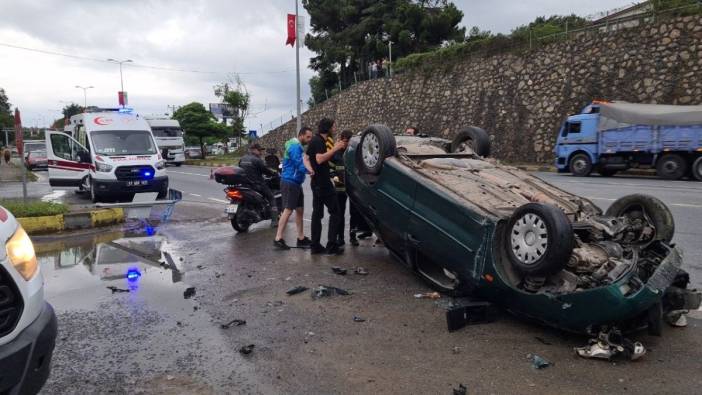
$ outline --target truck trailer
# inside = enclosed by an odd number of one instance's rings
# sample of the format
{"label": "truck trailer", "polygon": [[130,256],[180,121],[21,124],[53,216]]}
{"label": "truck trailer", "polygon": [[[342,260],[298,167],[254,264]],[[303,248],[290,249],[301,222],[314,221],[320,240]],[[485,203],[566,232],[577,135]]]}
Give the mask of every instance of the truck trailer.
{"label": "truck trailer", "polygon": [[585,107],[580,114],[569,116],[560,129],[554,151],[556,155],[556,166],[559,172],[569,172],[576,176],[588,176],[594,171],[603,176],[612,176],[618,172],[633,168],[654,168],[658,176],[665,179],[677,180],[686,176],[702,181],[702,105],[690,106],[639,104],[620,102],[600,102],[596,101]]}

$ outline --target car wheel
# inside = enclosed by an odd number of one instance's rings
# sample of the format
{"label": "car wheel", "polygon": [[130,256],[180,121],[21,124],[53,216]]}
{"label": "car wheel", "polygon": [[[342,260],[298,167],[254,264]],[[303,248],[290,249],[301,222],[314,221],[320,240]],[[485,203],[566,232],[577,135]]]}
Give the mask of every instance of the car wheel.
{"label": "car wheel", "polygon": [[656,165],[656,173],[660,178],[672,180],[677,180],[683,177],[685,174],[687,166],[685,160],[682,156],[675,154],[671,154],[661,157]]}
{"label": "car wheel", "polygon": [[651,196],[642,194],[631,194],[623,197],[615,201],[606,211],[605,216],[617,217],[628,216],[634,218],[641,217],[642,213],[648,219],[655,228],[656,234],[654,239],[669,243],[672,239],[674,235],[675,227],[674,219],[668,207],[660,200]]}
{"label": "car wheel", "polygon": [[237,212],[231,220],[231,224],[234,230],[240,233],[244,233],[248,232],[248,230],[251,224],[243,218],[243,211],[237,208]]}
{"label": "car wheel", "polygon": [[606,177],[610,177],[615,175],[616,173],[617,175],[618,170],[614,169],[610,169],[602,168],[604,169],[599,169],[598,172],[601,176]]}
{"label": "car wheel", "polygon": [[587,154],[583,153],[578,153],[571,158],[569,165],[570,172],[575,176],[589,176],[592,170],[592,162],[590,158]]}
{"label": "car wheel", "polygon": [[702,181],[702,156],[698,158],[697,158],[693,164],[691,169],[693,177],[699,181]]}
{"label": "car wheel", "polygon": [[564,268],[573,250],[574,242],[572,226],[565,213],[555,206],[541,203],[530,203],[517,208],[508,222],[505,243],[507,254],[512,265],[520,271],[524,273],[536,275],[547,275],[556,273]]}
{"label": "car wheel", "polygon": [[490,155],[491,145],[488,133],[484,130],[477,127],[471,126],[464,129],[460,130],[451,142],[451,153],[459,153],[465,151],[466,148],[470,148],[476,154],[482,157],[487,157]]}
{"label": "car wheel", "polygon": [[90,179],[89,178],[90,188],[90,193],[91,201],[94,203],[98,203],[100,200],[100,196],[97,192],[96,190],[96,186],[94,180]]}
{"label": "car wheel", "polygon": [[175,164],[176,167],[181,167],[182,163],[183,162],[178,162],[176,163]]}
{"label": "car wheel", "polygon": [[362,134],[358,145],[356,158],[357,166],[362,173],[377,175],[381,171],[384,160],[388,157],[395,155],[396,151],[396,142],[391,130],[387,126],[376,124],[368,127]]}

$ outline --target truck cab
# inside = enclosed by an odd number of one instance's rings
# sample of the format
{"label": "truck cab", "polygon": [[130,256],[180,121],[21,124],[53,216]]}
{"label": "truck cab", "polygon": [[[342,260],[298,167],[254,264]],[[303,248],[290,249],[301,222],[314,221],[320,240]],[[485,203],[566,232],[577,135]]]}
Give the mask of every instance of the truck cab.
{"label": "truck cab", "polygon": [[144,116],[150,126],[159,150],[162,156],[168,164],[172,164],[176,166],[181,166],[185,160],[184,146],[183,131],[178,121],[164,116]]}
{"label": "truck cab", "polygon": [[46,143],[50,186],[72,186],[89,192],[94,203],[105,198],[144,192],[157,192],[161,198],[168,191],[168,179],[165,168],[165,162],[159,152],[150,128],[144,118],[128,109],[98,109],[94,112],[87,112],[73,116],[62,132],[46,130]]}
{"label": "truck cab", "polygon": [[560,128],[557,139],[556,146],[554,150],[556,155],[556,166],[559,172],[585,173],[589,173],[597,162],[598,152],[598,136],[597,127],[599,116],[599,106],[592,104],[584,108],[580,114],[569,116]]}

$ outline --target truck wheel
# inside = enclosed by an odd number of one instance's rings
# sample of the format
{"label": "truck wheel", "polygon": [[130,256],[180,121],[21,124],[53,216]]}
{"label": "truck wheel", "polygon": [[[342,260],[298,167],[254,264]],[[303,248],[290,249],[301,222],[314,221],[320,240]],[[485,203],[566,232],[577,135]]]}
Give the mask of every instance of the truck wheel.
{"label": "truck wheel", "polygon": [[175,162],[177,163],[174,163],[176,167],[182,167],[180,166],[184,163],[180,162]]}
{"label": "truck wheel", "polygon": [[620,198],[614,202],[605,212],[605,216],[618,217],[625,216],[638,217],[644,214],[652,223],[656,231],[655,240],[659,240],[668,243],[672,240],[675,230],[675,226],[674,219],[671,212],[665,204],[657,198],[643,194],[631,194]]}
{"label": "truck wheel", "polygon": [[394,156],[396,152],[396,142],[391,130],[387,127],[379,124],[371,125],[362,133],[357,150],[356,163],[361,173],[376,175],[380,173],[384,161],[387,157]]}
{"label": "truck wheel", "polygon": [[682,156],[675,154],[668,154],[659,159],[656,168],[656,172],[659,177],[664,179],[675,180],[682,178],[685,174],[687,166],[685,160]]}
{"label": "truck wheel", "polygon": [[477,127],[471,126],[464,129],[460,130],[451,142],[451,153],[459,153],[465,151],[465,148],[469,148],[478,155],[482,157],[488,157],[490,154],[491,144],[488,133],[484,130]]}
{"label": "truck wheel", "polygon": [[538,275],[548,275],[558,272],[564,268],[572,252],[574,245],[572,225],[563,211],[552,205],[540,203],[528,203],[515,210],[508,222],[504,241],[508,258],[515,268],[524,273]]}
{"label": "truck wheel", "polygon": [[694,162],[691,169],[693,177],[699,181],[702,181],[702,156],[698,158],[694,161]]}
{"label": "truck wheel", "polygon": [[571,158],[569,165],[570,172],[575,176],[589,176],[592,170],[592,162],[590,158],[587,154],[583,153],[578,153]]}

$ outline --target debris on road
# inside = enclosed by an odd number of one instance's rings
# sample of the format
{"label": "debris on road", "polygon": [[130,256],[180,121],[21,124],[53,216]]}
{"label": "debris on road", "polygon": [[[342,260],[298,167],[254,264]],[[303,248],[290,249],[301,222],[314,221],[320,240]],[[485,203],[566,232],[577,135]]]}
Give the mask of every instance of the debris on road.
{"label": "debris on road", "polygon": [[223,329],[227,329],[233,326],[241,326],[246,324],[246,321],[244,320],[239,319],[235,319],[225,324],[221,324],[220,327]]}
{"label": "debris on road", "polygon": [[354,316],[353,319],[354,322],[364,322],[367,320],[359,316]]}
{"label": "debris on road", "polygon": [[638,342],[634,342],[622,335],[621,331],[615,328],[608,331],[601,331],[596,338],[589,339],[587,346],[579,347],[575,347],[575,352],[580,356],[584,358],[611,360],[620,356],[633,361],[638,359],[645,355],[646,350],[642,343]]}
{"label": "debris on road", "polygon": [[467,387],[462,384],[459,384],[459,387],[453,389],[453,395],[467,395]]}
{"label": "debris on road", "polygon": [[441,297],[441,295],[437,292],[432,292],[428,293],[422,293],[416,294],[415,293],[414,298],[419,299],[440,299]]}
{"label": "debris on road", "polygon": [[195,287],[188,287],[184,292],[183,297],[184,295],[184,299],[189,299],[195,295],[196,293]]}
{"label": "debris on road", "polygon": [[357,267],[354,271],[355,274],[360,275],[368,275],[369,273],[366,268],[361,267]]}
{"label": "debris on road", "polygon": [[303,292],[310,289],[304,286],[297,286],[295,287],[290,289],[285,293],[289,296],[295,295]]}
{"label": "debris on road", "polygon": [[461,350],[460,347],[456,346],[454,346],[452,350],[453,354],[459,354]]}
{"label": "debris on road", "polygon": [[336,266],[331,268],[333,272],[334,273],[340,275],[346,275],[347,273],[347,269],[338,267],[337,268]]}
{"label": "debris on road", "polygon": [[554,365],[554,363],[550,362],[542,357],[538,355],[534,354],[529,354],[528,353],[527,358],[531,363],[533,368],[536,369],[542,369]]}
{"label": "debris on road", "polygon": [[250,345],[243,346],[237,351],[243,355],[247,355],[251,354],[255,346],[254,344],[248,344]]}
{"label": "debris on road", "polygon": [[314,300],[319,298],[333,296],[334,294],[339,295],[345,296],[351,294],[347,290],[340,288],[328,286],[321,285],[313,289],[311,295]]}
{"label": "debris on road", "polygon": [[491,303],[483,301],[469,301],[454,305],[449,305],[446,314],[447,325],[449,333],[455,331],[469,325],[481,324],[493,322],[496,320],[497,312],[496,308]]}
{"label": "debris on road", "polygon": [[535,336],[534,338],[541,343],[545,345],[552,345],[552,343],[538,336]]}
{"label": "debris on road", "polygon": [[126,293],[131,292],[127,289],[125,289],[119,288],[115,286],[109,286],[106,288],[111,290],[113,294],[116,293]]}

